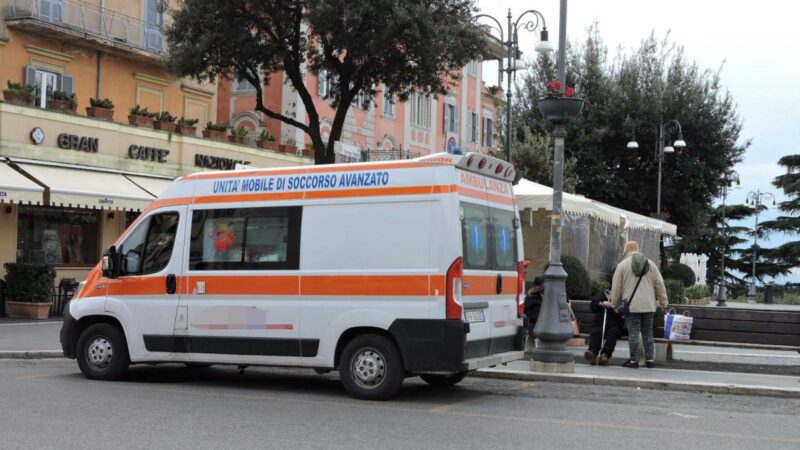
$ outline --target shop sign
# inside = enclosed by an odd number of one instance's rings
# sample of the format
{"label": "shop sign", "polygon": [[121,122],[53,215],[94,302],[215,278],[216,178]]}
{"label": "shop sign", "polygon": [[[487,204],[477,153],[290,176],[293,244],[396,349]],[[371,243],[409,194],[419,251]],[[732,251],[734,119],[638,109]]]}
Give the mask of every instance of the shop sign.
{"label": "shop sign", "polygon": [[37,145],[41,145],[45,138],[45,134],[43,130],[39,127],[36,127],[31,131],[30,136],[31,140]]}
{"label": "shop sign", "polygon": [[231,170],[235,168],[236,164],[250,165],[251,161],[236,160],[236,159],[212,156],[200,154],[195,154],[195,166],[203,168],[226,170]]}
{"label": "shop sign", "polygon": [[93,153],[97,153],[99,149],[99,139],[90,137],[75,135],[66,133],[62,133],[58,135],[57,141],[59,148],[68,149]]}
{"label": "shop sign", "polygon": [[132,159],[147,161],[152,161],[160,163],[166,163],[169,150],[165,149],[141,146],[133,144],[129,146],[128,153],[129,157]]}

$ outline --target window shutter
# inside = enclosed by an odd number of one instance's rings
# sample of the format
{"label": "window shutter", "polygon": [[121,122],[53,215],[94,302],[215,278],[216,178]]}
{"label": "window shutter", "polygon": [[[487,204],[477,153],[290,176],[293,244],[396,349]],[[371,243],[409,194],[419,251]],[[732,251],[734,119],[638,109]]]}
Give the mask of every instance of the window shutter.
{"label": "window shutter", "polygon": [[449,105],[445,103],[444,105],[443,118],[443,131],[445,134],[449,131],[448,126],[449,128],[450,110]]}
{"label": "window shutter", "polygon": [[25,84],[31,86],[35,85],[36,70],[35,67],[31,66],[25,66]]}
{"label": "window shutter", "polygon": [[317,81],[318,83],[318,89],[317,94],[320,98],[324,99],[326,97],[327,71],[323,70],[319,70]]}
{"label": "window shutter", "polygon": [[430,128],[432,124],[431,121],[431,100],[430,96],[426,96],[425,99],[425,106],[426,110],[425,121],[425,127]]}
{"label": "window shutter", "polygon": [[459,115],[459,110],[455,104],[453,108],[454,122],[454,133],[458,136],[460,136],[459,122],[459,118],[460,114]]}
{"label": "window shutter", "polygon": [[74,77],[69,75],[63,74],[65,75],[61,75],[61,90],[68,95],[74,93]]}
{"label": "window shutter", "polygon": [[481,129],[482,141],[481,139],[482,145],[485,145],[486,140],[485,135],[486,137],[486,119],[484,118],[482,118]]}

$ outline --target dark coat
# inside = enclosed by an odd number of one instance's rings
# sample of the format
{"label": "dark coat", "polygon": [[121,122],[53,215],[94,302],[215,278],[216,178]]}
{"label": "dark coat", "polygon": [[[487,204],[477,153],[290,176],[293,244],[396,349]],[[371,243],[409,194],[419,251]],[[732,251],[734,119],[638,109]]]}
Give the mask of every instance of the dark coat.
{"label": "dark coat", "polygon": [[536,292],[538,293],[529,294],[525,296],[524,303],[524,313],[528,320],[529,324],[533,325],[536,321],[540,312],[541,307],[543,299],[542,292]]}
{"label": "dark coat", "polygon": [[[591,301],[590,306],[591,311],[595,313],[591,326],[591,328],[602,328],[603,325],[604,313],[606,309],[601,303],[607,300],[605,293],[601,293]],[[606,319],[606,330],[612,327],[617,327],[621,329],[625,326],[625,320],[621,316],[609,308]]]}

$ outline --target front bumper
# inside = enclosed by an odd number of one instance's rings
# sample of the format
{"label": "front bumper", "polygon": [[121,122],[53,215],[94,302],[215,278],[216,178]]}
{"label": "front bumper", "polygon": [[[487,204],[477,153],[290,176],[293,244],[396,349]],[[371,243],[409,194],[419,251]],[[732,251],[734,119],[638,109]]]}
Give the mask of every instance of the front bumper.
{"label": "front bumper", "polygon": [[463,365],[463,371],[472,371],[483,368],[492,367],[502,364],[523,359],[524,351],[510,351],[501,353],[493,354],[481,357],[477,357],[464,360]]}
{"label": "front bumper", "polygon": [[73,333],[75,327],[76,321],[71,315],[68,308],[64,312],[62,326],[60,332],[60,341],[62,348],[65,357],[75,359],[76,357],[76,353],[74,344]]}

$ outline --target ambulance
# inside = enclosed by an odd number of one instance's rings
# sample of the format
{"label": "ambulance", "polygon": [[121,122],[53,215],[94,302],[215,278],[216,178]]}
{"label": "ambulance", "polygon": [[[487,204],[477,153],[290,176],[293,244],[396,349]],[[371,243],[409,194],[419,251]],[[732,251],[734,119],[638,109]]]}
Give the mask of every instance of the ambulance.
{"label": "ambulance", "polygon": [[522,359],[523,263],[519,216],[512,191],[515,169],[506,162],[476,152],[459,155],[443,153],[408,160],[286,168],[237,170],[196,173],[176,179],[105,253],[69,305],[59,338],[65,355],[76,360],[85,377],[110,381],[124,376],[130,364],[183,363],[194,367],[217,364],[304,367],[323,372],[337,369],[346,392],[360,399],[387,399],[396,393],[406,377],[419,376],[430,385],[445,386],[460,382],[470,371]]}

